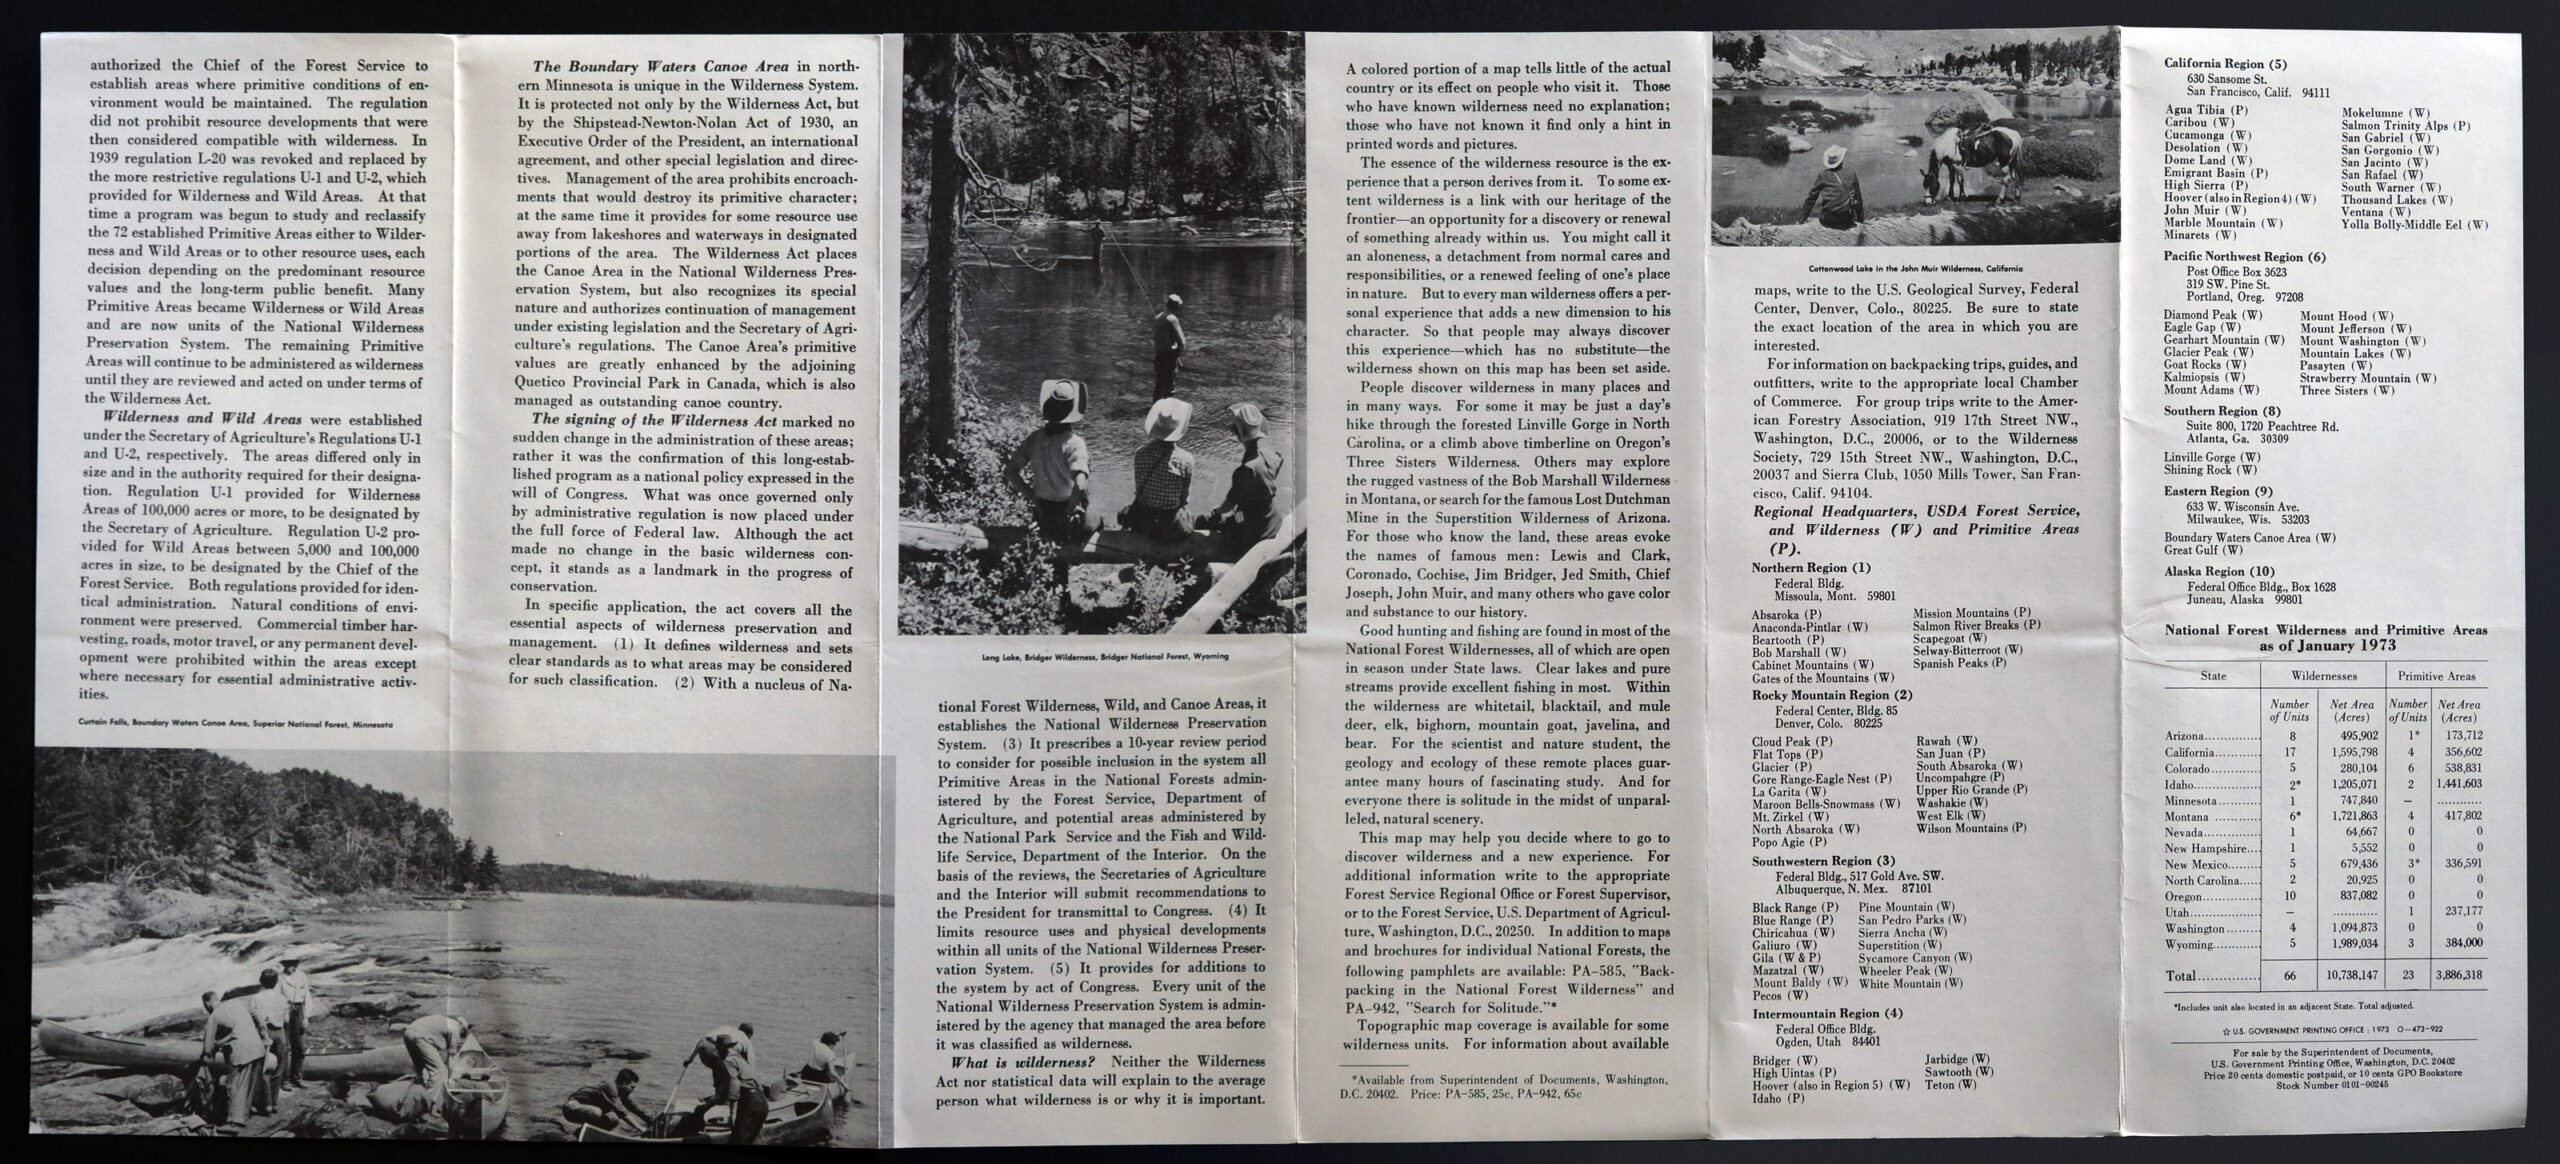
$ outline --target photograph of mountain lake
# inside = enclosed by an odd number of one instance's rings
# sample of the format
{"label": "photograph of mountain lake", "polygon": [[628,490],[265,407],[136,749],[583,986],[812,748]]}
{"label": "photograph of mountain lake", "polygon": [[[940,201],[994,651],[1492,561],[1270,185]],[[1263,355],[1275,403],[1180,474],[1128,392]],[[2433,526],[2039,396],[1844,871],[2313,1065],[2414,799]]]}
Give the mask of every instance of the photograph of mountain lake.
{"label": "photograph of mountain lake", "polygon": [[1850,246],[2039,244],[2118,241],[2121,233],[2119,34],[2115,28],[1718,32],[1713,43],[1711,219],[1719,245]]}
{"label": "photograph of mountain lake", "polygon": [[880,893],[877,762],[850,757],[36,749],[30,1103],[34,1130],[130,1134],[879,1145],[883,1132],[886,896]]}

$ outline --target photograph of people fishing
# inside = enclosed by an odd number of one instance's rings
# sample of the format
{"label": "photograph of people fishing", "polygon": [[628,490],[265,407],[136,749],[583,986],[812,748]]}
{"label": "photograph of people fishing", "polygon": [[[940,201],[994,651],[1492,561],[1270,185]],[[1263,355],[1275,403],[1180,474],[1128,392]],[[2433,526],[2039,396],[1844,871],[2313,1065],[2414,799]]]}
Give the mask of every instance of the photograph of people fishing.
{"label": "photograph of people fishing", "polygon": [[917,35],[903,39],[898,628],[902,634],[1293,633],[1304,630],[1305,184],[1304,50],[1297,33]]}
{"label": "photograph of people fishing", "polygon": [[886,908],[878,860],[878,772],[867,762],[839,757],[37,748],[30,1130],[97,1134],[314,1139],[448,1139],[878,1147],[882,1137]]}
{"label": "photograph of people fishing", "polygon": [[2119,33],[2114,27],[2034,30],[1786,31],[1718,33],[1713,46],[1711,217],[1716,244],[1765,246],[2013,245],[2119,241],[2121,232],[2119,121]]}

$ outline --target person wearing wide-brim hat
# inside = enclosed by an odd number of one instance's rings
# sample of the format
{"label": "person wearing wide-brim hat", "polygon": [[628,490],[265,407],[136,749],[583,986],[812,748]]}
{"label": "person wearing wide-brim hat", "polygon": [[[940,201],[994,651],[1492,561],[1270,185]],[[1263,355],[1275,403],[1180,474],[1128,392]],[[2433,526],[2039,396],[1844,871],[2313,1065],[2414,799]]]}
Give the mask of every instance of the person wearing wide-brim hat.
{"label": "person wearing wide-brim hat", "polygon": [[1143,427],[1150,440],[1133,456],[1136,489],[1134,501],[1121,513],[1121,524],[1126,529],[1162,540],[1178,540],[1187,536],[1189,524],[1187,508],[1196,462],[1195,455],[1177,444],[1186,433],[1194,409],[1190,402],[1173,397],[1155,401],[1148,413]]}
{"label": "person wearing wide-brim hat", "polygon": [[1080,542],[1092,530],[1087,508],[1091,457],[1086,443],[1073,427],[1083,419],[1087,393],[1082,381],[1049,378],[1039,386],[1039,407],[1045,424],[1024,438],[1007,460],[1003,475],[1006,484],[1031,502],[1038,530],[1046,537],[1057,542]]}
{"label": "person wearing wide-brim hat", "polygon": [[306,1017],[311,995],[309,976],[301,968],[302,958],[298,955],[285,955],[278,960],[281,968],[278,990],[289,1010],[284,1030],[286,1055],[280,1071],[280,1088],[287,1091],[298,1089],[303,1084],[302,1071],[305,1055]]}
{"label": "person wearing wide-brim hat", "polygon": [[1823,157],[1824,168],[1815,180],[1805,199],[1803,217],[1808,221],[1818,220],[1826,227],[1845,230],[1856,226],[1866,218],[1861,188],[1856,174],[1844,166],[1848,151],[1845,146],[1835,144],[1826,150]]}
{"label": "person wearing wide-brim hat", "polygon": [[1241,447],[1242,459],[1232,474],[1226,499],[1218,508],[1199,520],[1199,530],[1210,535],[1216,544],[1213,559],[1231,562],[1269,534],[1279,517],[1277,504],[1279,481],[1286,458],[1276,449],[1264,448],[1265,417],[1257,404],[1247,401],[1230,406],[1230,429]]}
{"label": "person wearing wide-brim hat", "polygon": [[1168,294],[1153,321],[1154,359],[1154,398],[1160,400],[1173,395],[1180,360],[1187,347],[1187,337],[1179,317],[1184,304],[1180,294]]}

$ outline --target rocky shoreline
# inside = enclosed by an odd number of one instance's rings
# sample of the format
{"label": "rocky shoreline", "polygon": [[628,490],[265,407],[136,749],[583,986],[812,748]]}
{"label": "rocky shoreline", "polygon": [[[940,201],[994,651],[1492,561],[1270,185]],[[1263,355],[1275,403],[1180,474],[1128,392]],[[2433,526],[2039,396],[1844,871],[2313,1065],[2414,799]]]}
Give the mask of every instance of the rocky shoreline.
{"label": "rocky shoreline", "polygon": [[[459,940],[459,927],[397,913],[485,907],[391,893],[352,898],[210,895],[158,890],[109,902],[113,889],[83,886],[55,892],[48,912],[36,919],[37,948],[73,953],[35,965],[30,1021],[30,1113],[33,1130],[61,1133],[369,1139],[445,1138],[441,1118],[403,1126],[373,1111],[374,1082],[314,1083],[279,1097],[278,1111],[232,1128],[210,1125],[191,1109],[188,1077],[57,1060],[40,1049],[35,1028],[50,1019],[84,1032],[182,1044],[200,1038],[205,1015],[192,999],[204,988],[227,992],[254,984],[259,971],[291,952],[314,981],[305,1052],[313,1057],[400,1046],[401,1029],[421,1015],[452,1009],[472,1017],[481,1045],[506,1069],[514,1086],[511,1112],[498,1138],[524,1141],[568,1138],[557,1106],[571,1089],[629,1064],[643,1071],[654,1102],[687,1080],[672,1056],[683,1049],[680,1041],[651,1050],[597,1038],[580,1038],[502,1005],[495,980],[554,991],[570,986],[569,976],[491,940]],[[858,1098],[830,1134],[864,1147],[877,1135],[877,1117]],[[877,1065],[856,1062],[856,1095],[880,1086]],[[703,1072],[693,1072],[695,1087],[678,1098],[690,1104],[709,1083]],[[122,939],[103,944],[79,939],[122,932]]]}
{"label": "rocky shoreline", "polygon": [[[256,971],[289,945],[301,953],[316,990],[306,1029],[306,1055],[324,1055],[398,1044],[402,1027],[454,995],[471,993],[461,981],[492,978],[539,979],[540,967],[504,966],[485,956],[500,952],[494,944],[375,936],[363,944],[313,943],[291,930],[291,918],[429,907],[402,895],[280,901],[156,890],[131,942],[198,945],[239,981],[204,982],[202,986],[227,990],[255,982]],[[40,1130],[58,1132],[359,1138],[442,1137],[441,1120],[403,1127],[374,1114],[366,1102],[372,1084],[313,1084],[280,1096],[277,1113],[234,1128],[217,1128],[187,1111],[188,1083],[185,1077],[54,1060],[34,1044],[33,1024],[52,1017],[97,1033],[176,1041],[200,1037],[205,1014],[189,1007],[134,1022],[101,1024],[68,1015],[30,1015],[30,1116]],[[617,1060],[646,1060],[650,1051],[597,1041],[523,1040],[484,1026],[479,1035],[492,1056],[541,1066],[588,1069]],[[53,909],[37,919],[36,948],[59,950],[113,929],[100,919],[113,888],[82,886],[60,893]],[[555,1098],[518,1094],[508,1137],[525,1138],[556,1127]],[[112,951],[113,947],[88,944],[73,952]]]}

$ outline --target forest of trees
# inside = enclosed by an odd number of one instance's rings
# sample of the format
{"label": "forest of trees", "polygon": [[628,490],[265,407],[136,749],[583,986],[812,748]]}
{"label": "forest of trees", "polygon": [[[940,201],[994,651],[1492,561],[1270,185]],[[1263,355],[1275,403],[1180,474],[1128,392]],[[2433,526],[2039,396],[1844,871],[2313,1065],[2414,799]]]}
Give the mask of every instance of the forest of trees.
{"label": "forest of trees", "polygon": [[210,751],[169,749],[38,749],[34,757],[32,862],[37,888],[129,876],[172,879],[202,889],[217,868],[268,865],[286,870],[317,890],[336,893],[383,888],[425,892],[504,888],[503,867],[494,852],[455,835],[448,812],[328,773],[299,768],[267,773]]}
{"label": "forest of trees", "polygon": [[[2112,87],[2119,62],[2119,31],[2111,27],[2100,34],[2065,40],[2004,43],[1987,47],[1971,46],[1897,65],[1889,61],[1841,68],[1843,74],[1863,75],[1876,72],[1985,80],[1994,74],[2023,82],[2083,80],[2100,87]],[[1769,52],[1764,35],[1719,34],[1712,45],[1712,55],[1738,72],[1750,72],[1761,67]]]}
{"label": "forest of trees", "polygon": [[1746,39],[1738,35],[1719,35],[1713,42],[1712,55],[1738,71],[1748,72],[1759,67],[1766,55],[1766,42],[1762,35],[1754,34]]}
{"label": "forest of trees", "polygon": [[[905,172],[911,185],[939,180],[937,145],[949,141],[977,213],[1029,212],[1119,220],[1160,215],[1261,213],[1267,199],[1304,182],[1303,38],[1291,32],[912,35],[906,41]],[[910,198],[909,215],[926,208]]]}
{"label": "forest of trees", "polygon": [[674,898],[722,901],[764,901],[851,905],[880,905],[889,903],[883,895],[859,891],[707,880],[666,880],[549,863],[527,863],[506,867],[509,887],[526,892]]}
{"label": "forest of trees", "polygon": [[1986,49],[1967,49],[1947,54],[1913,71],[1961,77],[1986,68],[2030,82],[2039,78],[2054,80],[2084,80],[2111,85],[2119,60],[2119,32],[2112,27],[2101,35],[2065,41],[2005,44]]}
{"label": "forest of trees", "polygon": [[961,455],[963,342],[958,321],[964,248],[974,227],[1032,215],[1118,220],[1177,215],[1240,216],[1270,212],[1278,198],[1294,216],[1304,183],[1303,37],[1294,33],[1220,32],[1008,35],[950,34],[910,36],[905,40],[903,213],[928,225],[922,279],[901,292],[907,491],[913,493],[919,477],[974,477]]}

